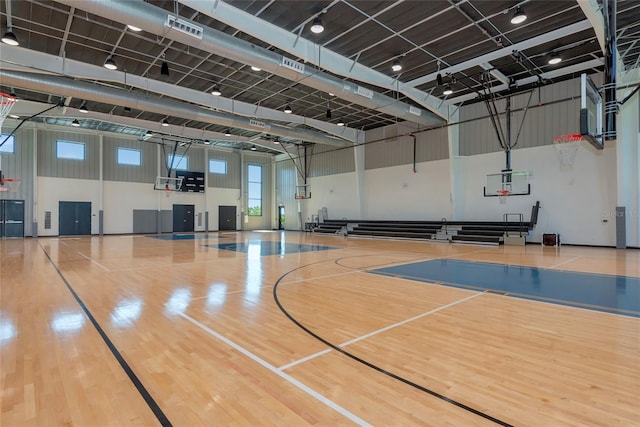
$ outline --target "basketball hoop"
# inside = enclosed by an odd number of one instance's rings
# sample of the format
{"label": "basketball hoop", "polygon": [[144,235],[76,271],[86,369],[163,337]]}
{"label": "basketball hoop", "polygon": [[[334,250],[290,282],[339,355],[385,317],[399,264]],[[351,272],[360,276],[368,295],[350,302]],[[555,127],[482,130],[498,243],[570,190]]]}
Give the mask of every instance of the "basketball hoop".
{"label": "basketball hoop", "polygon": [[500,189],[502,190],[497,190],[498,196],[501,205],[502,204],[506,204],[507,198],[510,192],[508,189]]}
{"label": "basketball hoop", "polygon": [[20,179],[8,178],[3,178],[1,179],[0,180],[0,192],[9,192],[14,193],[18,192],[20,185]]}
{"label": "basketball hoop", "polygon": [[578,134],[568,134],[564,135],[560,135],[553,138],[553,142],[560,156],[560,165],[562,169],[569,169],[573,167],[575,160],[579,144],[582,139],[582,135]]}
{"label": "basketball hoop", "polygon": [[16,102],[16,97],[0,92],[0,130],[1,132],[2,125],[4,120]]}

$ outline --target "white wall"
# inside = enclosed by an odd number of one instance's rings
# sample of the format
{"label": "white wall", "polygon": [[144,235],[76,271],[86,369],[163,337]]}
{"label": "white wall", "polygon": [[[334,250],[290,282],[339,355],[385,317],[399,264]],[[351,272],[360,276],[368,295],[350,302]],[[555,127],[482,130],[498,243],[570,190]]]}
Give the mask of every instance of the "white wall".
{"label": "white wall", "polygon": [[165,193],[153,190],[153,185],[148,183],[130,183],[111,181],[104,181],[103,185],[104,203],[104,227],[103,232],[106,234],[124,234],[133,232],[133,210],[143,209],[152,210],[158,210],[158,196]]}
{"label": "white wall", "polygon": [[[41,236],[54,236],[58,235],[59,229],[59,201],[86,202],[91,202],[91,230],[92,234],[98,234],[99,230],[99,224],[98,215],[100,208],[100,182],[95,180],[89,180],[47,177],[40,176],[37,180],[38,185],[37,200],[37,213],[38,223],[42,225],[38,227],[38,234]],[[44,228],[44,211],[51,211],[51,229],[48,230]]]}
{"label": "white wall", "polygon": [[615,147],[610,145],[603,151],[596,150],[584,141],[579,144],[574,166],[570,168],[561,168],[556,147],[550,145],[512,151],[512,167],[514,171],[526,171],[533,172],[531,183],[531,196],[509,196],[506,204],[501,205],[496,197],[483,197],[483,188],[486,174],[497,173],[504,167],[504,153],[494,153],[461,158],[464,174],[462,181],[463,193],[455,196],[464,198],[465,203],[462,220],[479,220],[500,221],[504,213],[522,213],[526,222],[530,219],[531,207],[538,199],[541,203],[537,227],[527,241],[540,241],[540,233],[559,233],[564,243],[615,246],[615,219],[609,217],[610,212],[615,212],[616,194],[616,178],[614,173],[616,160]]}
{"label": "white wall", "polygon": [[241,208],[240,191],[239,189],[233,189],[209,187],[207,190],[206,209],[209,213],[209,231],[218,231],[219,211],[219,206],[236,206],[236,226],[238,230],[242,228]]}
{"label": "white wall", "polygon": [[451,218],[452,207],[451,203],[449,161],[445,160],[417,163],[415,174],[412,165],[405,165],[368,170],[364,171],[365,203],[366,219],[393,220],[438,220],[443,217]]}
{"label": "white wall", "polygon": [[[343,218],[354,219],[358,219],[359,206],[356,175],[355,172],[317,177],[308,179],[308,184],[311,185],[310,189],[312,197],[309,199],[299,201],[303,222],[310,221],[313,215],[317,215],[320,209],[327,206],[329,219],[339,219]],[[297,211],[292,214],[297,215]]]}

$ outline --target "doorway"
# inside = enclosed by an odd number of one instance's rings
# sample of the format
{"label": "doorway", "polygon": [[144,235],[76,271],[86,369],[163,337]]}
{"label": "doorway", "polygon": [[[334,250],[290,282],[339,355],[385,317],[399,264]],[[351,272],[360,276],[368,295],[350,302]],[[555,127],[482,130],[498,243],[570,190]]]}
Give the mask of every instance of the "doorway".
{"label": "doorway", "polygon": [[278,206],[278,210],[277,214],[278,220],[278,230],[284,230],[285,228],[285,207],[283,206]]}
{"label": "doorway", "polygon": [[0,200],[0,238],[20,238],[24,237],[24,200]]}
{"label": "doorway", "polygon": [[78,235],[91,235],[91,202],[75,202],[59,201],[59,236]]}
{"label": "doorway", "polygon": [[236,206],[225,206],[219,205],[219,218],[218,231],[236,231]]}
{"label": "doorway", "polygon": [[173,232],[194,232],[194,213],[195,209],[194,205],[189,205],[173,204]]}

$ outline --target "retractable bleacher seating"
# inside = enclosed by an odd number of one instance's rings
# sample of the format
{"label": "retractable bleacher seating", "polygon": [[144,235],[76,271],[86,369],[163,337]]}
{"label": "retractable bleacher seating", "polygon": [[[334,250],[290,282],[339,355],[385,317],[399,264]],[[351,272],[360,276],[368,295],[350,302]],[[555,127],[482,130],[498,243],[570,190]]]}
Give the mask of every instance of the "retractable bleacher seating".
{"label": "retractable bleacher seating", "polygon": [[315,232],[338,234],[342,233],[349,236],[387,238],[414,239],[425,239],[429,240],[494,245],[503,244],[505,236],[514,235],[526,236],[531,229],[536,225],[539,207],[539,201],[532,207],[531,218],[530,222],[517,221],[461,221],[397,221],[383,220],[379,221],[365,220],[326,220],[315,228]]}

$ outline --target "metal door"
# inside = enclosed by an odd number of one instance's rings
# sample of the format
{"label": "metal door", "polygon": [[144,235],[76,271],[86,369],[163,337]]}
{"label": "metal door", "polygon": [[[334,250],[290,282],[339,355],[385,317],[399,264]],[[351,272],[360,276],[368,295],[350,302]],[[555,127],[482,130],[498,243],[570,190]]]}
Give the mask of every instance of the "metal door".
{"label": "metal door", "polygon": [[236,231],[236,206],[225,206],[219,205],[219,221],[218,230],[221,231]]}
{"label": "metal door", "polygon": [[59,236],[76,235],[91,235],[91,202],[73,202],[59,201]]}
{"label": "metal door", "polygon": [[4,200],[0,202],[0,237],[13,238],[19,237],[20,238],[24,237],[24,200]]}
{"label": "metal door", "polygon": [[194,205],[185,205],[173,204],[173,232],[194,232],[194,213],[195,209]]}

